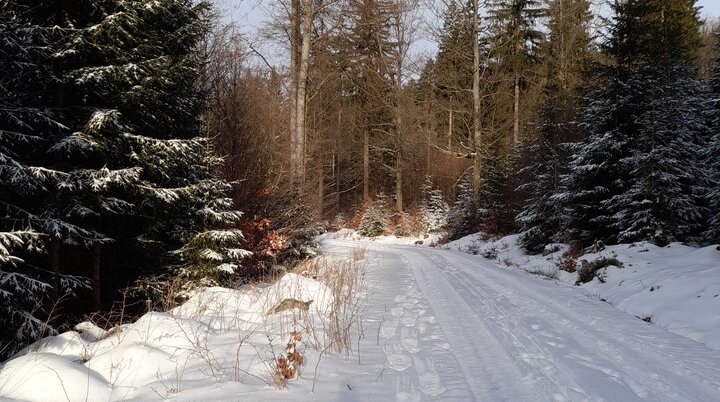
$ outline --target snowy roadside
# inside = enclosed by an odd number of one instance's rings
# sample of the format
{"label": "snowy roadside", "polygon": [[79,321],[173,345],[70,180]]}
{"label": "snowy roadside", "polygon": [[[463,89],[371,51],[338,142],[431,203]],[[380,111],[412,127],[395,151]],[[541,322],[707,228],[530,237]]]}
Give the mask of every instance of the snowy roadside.
{"label": "snowy roadside", "polygon": [[303,275],[288,273],[271,285],[246,285],[238,289],[210,288],[198,292],[182,305],[167,312],[149,312],[133,323],[121,325],[106,331],[87,321],[77,325],[75,330],[44,339],[30,346],[0,367],[0,399],[40,401],[55,400],[84,401],[133,400],[229,400],[252,394],[252,399],[287,400],[288,394],[308,395],[317,390],[327,395],[342,393],[333,377],[348,370],[348,362],[356,352],[355,346],[362,329],[363,303],[368,295],[360,253],[342,258],[320,258],[305,268]]}
{"label": "snowy roadside", "polygon": [[[610,246],[599,252],[586,254],[578,258],[578,270],[585,261],[615,258],[622,263],[623,267],[611,266],[601,269],[596,277],[589,282],[578,286],[587,295],[608,302],[624,312],[664,328],[672,332],[704,344],[716,350],[720,350],[720,253],[715,246],[696,248],[676,243],[661,248],[647,242]],[[527,255],[517,243],[518,235],[513,235],[494,240],[484,241],[476,234],[465,237],[442,246],[447,249],[462,251],[487,260],[493,260],[500,266],[519,269],[574,286],[579,275],[558,269],[568,245],[550,245],[547,255]]]}

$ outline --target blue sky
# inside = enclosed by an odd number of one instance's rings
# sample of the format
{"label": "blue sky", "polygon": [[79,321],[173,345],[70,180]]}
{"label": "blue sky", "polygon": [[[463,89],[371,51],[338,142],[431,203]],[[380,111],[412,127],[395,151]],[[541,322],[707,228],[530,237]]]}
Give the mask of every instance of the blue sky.
{"label": "blue sky", "polygon": [[702,11],[704,15],[716,18],[720,15],[720,0],[700,0],[697,4],[703,7]]}
{"label": "blue sky", "polygon": [[[274,4],[279,0],[210,0],[219,6],[226,20],[234,21],[238,24],[249,40],[255,42],[254,38],[255,36],[254,31],[262,22],[268,18],[268,9],[270,5]],[[701,12],[704,18],[720,18],[720,0],[698,0],[697,5],[702,7]],[[276,46],[263,45],[258,43],[256,45],[263,49],[273,64],[277,63],[283,64],[284,56],[278,50]],[[424,54],[433,53],[436,48],[436,44],[429,38],[420,39],[414,48]],[[593,3],[598,4],[604,2],[601,0],[593,0]],[[433,4],[434,0],[425,0],[429,4]]]}

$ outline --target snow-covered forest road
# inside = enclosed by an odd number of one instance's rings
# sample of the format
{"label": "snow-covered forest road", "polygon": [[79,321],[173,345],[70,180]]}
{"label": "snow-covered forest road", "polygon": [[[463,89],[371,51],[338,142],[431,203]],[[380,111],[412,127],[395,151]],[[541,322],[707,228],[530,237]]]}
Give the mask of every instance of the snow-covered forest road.
{"label": "snow-covered forest road", "polygon": [[520,271],[512,270],[463,253],[429,248],[327,239],[325,247],[330,254],[344,254],[357,247],[367,248],[367,273],[373,293],[368,306],[366,336],[377,341],[377,349],[363,357],[378,362],[384,357],[385,367],[376,380],[383,385],[368,393],[360,393],[362,399],[426,400],[531,401],[557,400],[562,401],[624,401],[647,400],[676,401],[720,401],[720,352],[628,315],[606,303],[587,296],[570,286]]}

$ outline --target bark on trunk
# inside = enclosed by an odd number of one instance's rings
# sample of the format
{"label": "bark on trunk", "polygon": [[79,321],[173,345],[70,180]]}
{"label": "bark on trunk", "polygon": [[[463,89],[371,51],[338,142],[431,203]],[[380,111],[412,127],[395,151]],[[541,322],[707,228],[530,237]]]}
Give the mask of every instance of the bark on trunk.
{"label": "bark on trunk", "polygon": [[296,157],[298,144],[297,121],[297,113],[298,107],[297,103],[298,85],[298,55],[300,32],[300,0],[291,0],[291,13],[290,18],[291,22],[290,35],[290,54],[291,58],[290,67],[290,77],[291,83],[289,100],[290,105],[290,177],[293,186],[296,185],[298,177],[298,161]]}
{"label": "bark on trunk", "polygon": [[101,249],[99,245],[95,247],[93,255],[93,269],[92,276],[93,298],[93,307],[95,311],[99,311],[102,307],[101,300],[101,292],[100,271]]}
{"label": "bark on trunk", "polygon": [[453,122],[453,111],[452,106],[449,111],[448,126],[448,151],[452,151],[452,142]]}
{"label": "bark on trunk", "polygon": [[480,52],[478,39],[479,31],[479,0],[473,0],[473,51],[474,55],[473,64],[474,68],[473,81],[473,149],[474,153],[473,168],[473,181],[472,179],[474,199],[477,206],[481,179],[481,156],[482,152],[481,117],[480,90]]}
{"label": "bark on trunk", "polygon": [[55,299],[59,298],[60,292],[60,254],[61,240],[53,236],[50,243],[50,265],[51,271],[53,275],[53,288]]}
{"label": "bark on trunk", "polygon": [[309,69],[309,61],[311,42],[312,23],[313,19],[312,0],[304,0],[303,5],[303,14],[302,43],[298,69],[297,102],[296,122],[297,126],[296,131],[296,146],[294,150],[293,156],[296,161],[296,173],[297,185],[302,189],[306,174],[305,169],[306,117],[306,98],[307,84]]}
{"label": "bark on trunk", "polygon": [[370,201],[369,182],[369,136],[369,128],[366,121],[363,134],[363,198],[364,202]]}
{"label": "bark on trunk", "polygon": [[514,112],[513,121],[513,144],[518,144],[520,140],[519,128],[520,118],[520,79],[518,75],[516,75],[514,81],[514,101],[513,114]]}
{"label": "bark on trunk", "polygon": [[396,189],[396,210],[401,213],[403,212],[403,148],[402,123],[401,117],[399,115],[398,110],[399,106],[396,106],[395,117],[395,123],[397,147],[396,156],[395,176],[396,181],[395,185]]}

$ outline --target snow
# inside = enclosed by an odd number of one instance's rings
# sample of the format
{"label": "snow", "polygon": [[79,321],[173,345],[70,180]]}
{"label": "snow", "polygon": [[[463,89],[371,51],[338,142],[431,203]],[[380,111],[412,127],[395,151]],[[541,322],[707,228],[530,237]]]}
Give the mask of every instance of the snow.
{"label": "snow", "polygon": [[[80,323],[71,331],[39,341],[5,364],[0,373],[0,395],[11,398],[42,401],[63,396],[70,400],[128,400],[164,399],[187,388],[200,387],[215,388],[219,384],[236,389],[239,382],[252,390],[267,390],[270,386],[269,364],[274,354],[283,351],[290,330],[301,330],[300,326],[324,319],[332,302],[332,291],[320,282],[289,273],[270,286],[247,286],[234,290],[216,287],[198,291],[184,304],[166,313],[149,312],[135,322],[105,331],[88,322]],[[281,301],[288,298],[312,302],[309,318],[301,318],[297,310],[271,315],[266,313]],[[322,340],[322,333],[318,333],[316,339]],[[237,375],[240,381],[233,381]]]}
{"label": "snow", "polygon": [[318,241],[322,242],[326,240],[341,239],[346,239],[361,242],[369,242],[381,244],[396,245],[418,245],[427,246],[436,245],[443,236],[443,233],[432,233],[425,236],[406,236],[400,237],[393,235],[384,235],[373,237],[368,237],[360,235],[357,231],[350,229],[342,229],[335,232],[329,232],[322,235],[318,236]]}
{"label": "snow", "polygon": [[[595,280],[582,286],[574,286],[575,274],[561,272],[558,280],[522,272],[546,269],[550,277],[563,248],[547,256],[526,256],[511,237],[485,242],[471,236],[447,245],[448,249],[423,247],[406,238],[356,239],[351,231],[322,235],[326,261],[361,260],[367,286],[359,296],[362,301],[362,331],[352,330],[352,352],[337,353],[326,335],[336,301],[330,282],[315,280],[289,272],[271,285],[244,286],[238,289],[210,288],[198,291],[183,305],[165,313],[151,312],[132,323],[105,331],[87,322],[76,325],[76,330],[41,340],[0,367],[0,397],[22,400],[235,400],[296,401],[313,400],[384,401],[388,400],[637,401],[711,401],[720,396],[720,351],[713,349],[719,326],[717,322],[718,253],[714,248],[693,248],[674,243],[663,249],[646,244],[615,246],[583,258],[617,255],[624,268],[607,268],[605,284]],[[303,338],[295,348],[306,359],[296,379],[289,380],[286,390],[277,390],[269,376],[273,358],[284,351],[292,329],[300,330]],[[312,302],[307,313],[297,309],[268,315],[280,301],[290,298]],[[634,317],[652,315],[652,324]]]}
{"label": "snow", "polygon": [[[617,258],[623,264],[623,268],[609,267],[603,271],[604,283],[596,279],[579,287],[586,294],[608,302],[623,311],[633,316],[648,319],[654,324],[720,351],[720,252],[715,245],[699,248],[676,243],[661,247],[643,242],[610,246],[600,252],[583,255],[579,260],[590,261],[605,257]],[[546,256],[525,254],[517,243],[517,234],[492,241],[482,241],[476,233],[447,244],[445,248],[472,253],[488,256],[503,266],[551,276],[556,275],[565,283],[574,284],[578,275],[557,270],[557,264],[568,245],[549,245],[559,250]]]}

